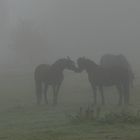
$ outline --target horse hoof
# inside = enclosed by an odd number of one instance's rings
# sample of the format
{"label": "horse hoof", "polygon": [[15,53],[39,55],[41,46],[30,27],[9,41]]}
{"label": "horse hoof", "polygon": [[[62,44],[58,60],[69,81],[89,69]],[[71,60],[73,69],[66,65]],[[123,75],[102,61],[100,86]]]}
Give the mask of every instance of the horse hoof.
{"label": "horse hoof", "polygon": [[121,105],[122,107],[122,103],[120,103],[116,105],[120,107]]}
{"label": "horse hoof", "polygon": [[98,105],[96,103],[92,103],[91,105],[92,107],[96,107]]}
{"label": "horse hoof", "polygon": [[48,105],[48,102],[45,102],[46,105]]}
{"label": "horse hoof", "polygon": [[53,103],[53,106],[56,107],[57,105],[57,103]]}

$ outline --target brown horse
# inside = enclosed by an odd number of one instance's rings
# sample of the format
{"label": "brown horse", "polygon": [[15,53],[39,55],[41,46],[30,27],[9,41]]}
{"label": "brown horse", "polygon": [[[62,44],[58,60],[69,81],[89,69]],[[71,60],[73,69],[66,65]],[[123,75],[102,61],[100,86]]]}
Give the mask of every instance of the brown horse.
{"label": "brown horse", "polygon": [[129,73],[131,87],[133,87],[133,82],[135,78],[133,71],[130,64],[124,55],[120,54],[118,55],[110,54],[106,54],[102,56],[100,62],[100,64],[104,67],[109,67],[107,68],[115,66],[123,67],[127,69],[128,69]]}
{"label": "brown horse", "polygon": [[124,103],[127,104],[129,104],[129,84],[130,80],[129,77],[129,73],[128,69],[127,69],[123,67],[115,66],[107,68],[103,67],[99,65],[98,65],[91,60],[83,57],[82,57],[77,60],[78,66],[82,73],[83,69],[84,70],[87,72],[89,81],[92,87],[94,95],[94,104],[98,103],[97,102],[96,100],[97,96],[97,88],[98,88],[101,94],[102,104],[105,104],[103,89],[104,87],[111,86],[116,86],[117,90],[118,88],[119,98],[119,105],[121,105],[124,98]]}
{"label": "brown horse", "polygon": [[36,87],[36,91],[37,103],[39,104],[41,103],[43,88],[43,84],[44,86],[44,96],[46,104],[48,103],[47,96],[47,92],[48,86],[52,86],[53,90],[53,104],[56,105],[57,103],[57,98],[60,87],[64,78],[63,71],[66,69],[74,71],[78,70],[77,69],[75,65],[74,61],[73,61],[68,57],[69,58],[65,58],[57,60],[54,64],[50,65],[44,64],[42,64],[36,67],[34,75]]}

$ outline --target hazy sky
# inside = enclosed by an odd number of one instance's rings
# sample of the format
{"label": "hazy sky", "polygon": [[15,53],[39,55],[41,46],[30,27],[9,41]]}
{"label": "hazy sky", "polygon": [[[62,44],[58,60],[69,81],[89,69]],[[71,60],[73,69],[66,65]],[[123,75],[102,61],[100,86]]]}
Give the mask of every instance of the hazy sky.
{"label": "hazy sky", "polygon": [[1,27],[2,32],[0,33],[2,37],[1,38],[0,56],[1,60],[5,60],[6,63],[10,60],[6,58],[11,58],[10,61],[15,59],[16,57],[15,53],[8,49],[8,46],[12,45],[11,34],[10,32],[14,30],[17,26],[20,20],[32,22],[35,27],[43,34],[46,35],[47,42],[46,47],[49,49],[46,53],[46,58],[50,61],[54,61],[59,58],[64,57],[68,55],[75,59],[80,56],[86,56],[91,58],[95,60],[99,60],[102,54],[107,53],[123,53],[128,57],[130,61],[136,64],[139,64],[140,42],[140,1],[136,0],[1,0],[0,18],[6,22],[2,22]]}

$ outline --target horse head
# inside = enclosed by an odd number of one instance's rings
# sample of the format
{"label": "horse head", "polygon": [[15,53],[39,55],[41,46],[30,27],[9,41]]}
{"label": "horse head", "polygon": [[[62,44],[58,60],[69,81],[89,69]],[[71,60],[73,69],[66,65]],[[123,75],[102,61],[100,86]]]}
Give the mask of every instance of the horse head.
{"label": "horse head", "polygon": [[78,68],[76,66],[74,61],[72,60],[71,59],[69,56],[68,57],[63,59],[63,65],[65,69],[71,70],[75,72],[79,71],[78,70]]}
{"label": "horse head", "polygon": [[86,58],[85,57],[81,57],[77,59],[77,61],[79,72],[83,72],[81,71],[85,70],[86,66]]}
{"label": "horse head", "polygon": [[79,57],[77,61],[78,67],[81,72],[85,70],[92,70],[98,67],[98,65],[93,61],[89,59],[84,57],[80,57],[80,59]]}

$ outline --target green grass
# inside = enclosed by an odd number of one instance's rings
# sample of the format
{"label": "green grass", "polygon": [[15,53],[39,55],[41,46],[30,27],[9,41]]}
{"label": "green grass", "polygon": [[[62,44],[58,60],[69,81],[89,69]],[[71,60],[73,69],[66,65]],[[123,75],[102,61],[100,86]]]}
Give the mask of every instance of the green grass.
{"label": "green grass", "polygon": [[[140,123],[126,123],[123,121],[120,122],[118,118],[113,121],[119,121],[115,123],[104,123],[106,120],[103,122],[99,122],[91,120],[76,122],[72,122],[66,114],[74,114],[78,111],[81,106],[86,108],[92,101],[92,96],[91,92],[90,87],[87,82],[83,83],[81,77],[74,78],[74,76],[68,78],[63,85],[60,92],[59,100],[59,104],[56,108],[52,106],[52,95],[50,90],[49,95],[49,104],[48,106],[44,104],[40,106],[35,105],[34,88],[33,82],[31,76],[26,77],[3,78],[0,82],[0,140],[140,140]],[[139,103],[140,99],[139,90],[139,86],[133,90],[132,103],[136,103],[129,108],[135,112],[140,108]],[[113,110],[120,111],[122,108],[112,105],[115,101],[102,108],[103,112],[107,114]],[[107,90],[106,96],[112,95],[112,99],[116,95],[115,91]],[[81,81],[81,86],[74,81],[79,80]],[[111,120],[113,116],[109,116],[105,119]],[[110,97],[106,99],[110,101]]]}
{"label": "green grass", "polygon": [[42,106],[40,107],[33,106],[35,107],[23,108],[25,107],[19,108],[14,108],[10,110],[4,111],[1,112],[0,123],[0,139],[3,140],[46,140],[44,139],[51,140],[72,140],[70,139],[77,140],[94,140],[92,139],[99,140],[110,140],[114,139],[123,140],[139,140],[140,138],[140,124],[126,123],[120,122],[122,123],[112,123],[114,124],[106,123],[99,123],[92,121],[82,121],[79,123],[73,123],[66,117],[64,111],[65,113],[66,109],[60,109],[61,107],[60,106],[56,108]]}

